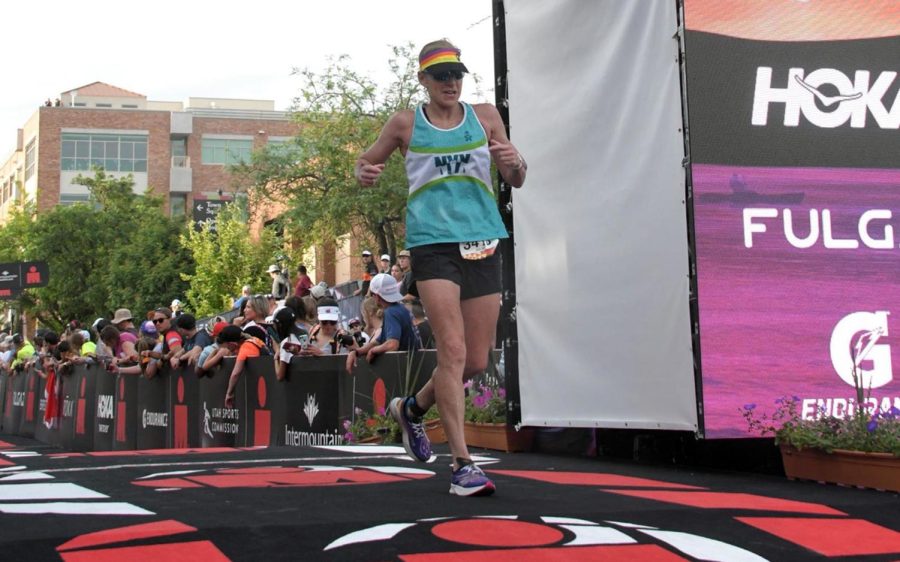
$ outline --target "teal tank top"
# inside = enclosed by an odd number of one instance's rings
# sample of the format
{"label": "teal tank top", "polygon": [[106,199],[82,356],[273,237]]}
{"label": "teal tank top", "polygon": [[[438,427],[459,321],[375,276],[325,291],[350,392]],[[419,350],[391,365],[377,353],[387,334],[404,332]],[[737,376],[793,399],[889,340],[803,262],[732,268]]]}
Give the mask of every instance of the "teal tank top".
{"label": "teal tank top", "polygon": [[430,244],[488,240],[508,237],[498,210],[491,178],[491,160],[486,134],[470,104],[463,103],[464,117],[460,124],[450,129],[440,129],[432,125],[425,116],[422,104],[416,108],[413,130],[405,160],[408,183],[406,248]]}

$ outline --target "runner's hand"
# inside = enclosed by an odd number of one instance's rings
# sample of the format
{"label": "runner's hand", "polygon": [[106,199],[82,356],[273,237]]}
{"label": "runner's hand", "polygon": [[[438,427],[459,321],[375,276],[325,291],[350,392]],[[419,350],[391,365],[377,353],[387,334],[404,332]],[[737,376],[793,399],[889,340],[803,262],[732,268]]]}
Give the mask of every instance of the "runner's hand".
{"label": "runner's hand", "polygon": [[505,143],[495,139],[490,141],[489,151],[491,152],[493,158],[499,163],[509,167],[514,170],[518,170],[524,165],[524,161],[515,147],[510,143]]}
{"label": "runner's hand", "polygon": [[357,171],[357,179],[361,185],[368,187],[373,186],[384,170],[385,164],[364,164],[360,166]]}

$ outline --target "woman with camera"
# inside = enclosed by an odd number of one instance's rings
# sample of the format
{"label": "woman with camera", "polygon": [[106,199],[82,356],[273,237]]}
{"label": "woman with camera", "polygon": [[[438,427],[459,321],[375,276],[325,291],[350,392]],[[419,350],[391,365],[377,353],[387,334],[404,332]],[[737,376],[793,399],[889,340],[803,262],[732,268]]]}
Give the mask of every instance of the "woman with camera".
{"label": "woman with camera", "polygon": [[337,302],[330,298],[324,298],[319,300],[317,309],[318,323],[310,332],[309,344],[306,349],[300,351],[299,356],[316,356],[342,354],[346,354],[353,345],[353,338],[339,327],[340,317],[340,312]]}

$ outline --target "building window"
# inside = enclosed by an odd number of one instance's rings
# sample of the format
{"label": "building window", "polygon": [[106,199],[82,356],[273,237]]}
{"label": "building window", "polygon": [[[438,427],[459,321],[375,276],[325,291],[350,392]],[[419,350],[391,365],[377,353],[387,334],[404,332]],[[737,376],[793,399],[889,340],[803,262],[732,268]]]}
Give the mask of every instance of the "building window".
{"label": "building window", "polygon": [[132,104],[122,104],[122,108],[129,109],[137,109],[138,107],[138,105]]}
{"label": "building window", "polygon": [[36,139],[32,139],[26,147],[25,156],[25,169],[24,178],[26,182],[34,175],[36,164]]}
{"label": "building window", "polygon": [[60,204],[65,206],[72,205],[78,203],[86,203],[90,201],[90,196],[83,194],[60,194]]}
{"label": "building window", "polygon": [[61,171],[89,171],[94,166],[102,168],[106,171],[115,172],[147,172],[147,150],[148,140],[146,135],[132,135],[77,133],[63,133],[61,149]]}
{"label": "building window", "polygon": [[77,102],[72,105],[75,107],[86,107],[86,103],[84,102]]}
{"label": "building window", "polygon": [[186,216],[186,206],[187,194],[181,193],[170,193],[169,198],[170,216],[174,218]]}
{"label": "building window", "polygon": [[109,103],[96,103],[96,107],[107,108],[111,108],[113,104]]}
{"label": "building window", "polygon": [[225,164],[229,165],[244,162],[249,162],[252,149],[252,140],[248,139],[226,139],[202,138],[202,164]]}

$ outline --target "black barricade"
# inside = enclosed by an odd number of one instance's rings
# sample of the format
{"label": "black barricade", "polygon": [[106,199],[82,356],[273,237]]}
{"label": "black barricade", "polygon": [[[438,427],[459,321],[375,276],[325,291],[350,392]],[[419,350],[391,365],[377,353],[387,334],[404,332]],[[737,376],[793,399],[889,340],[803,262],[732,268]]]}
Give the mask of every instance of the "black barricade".
{"label": "black barricade", "polygon": [[200,446],[200,423],[202,415],[199,406],[199,382],[193,368],[183,368],[169,374],[166,378],[168,399],[170,428],[168,447],[173,448],[192,448]]}
{"label": "black barricade", "polygon": [[277,394],[272,406],[272,418],[277,444],[297,447],[323,445],[341,445],[343,432],[338,419],[339,403],[339,387],[342,375],[349,381],[345,373],[341,373],[346,355],[311,358],[295,358],[291,363],[287,379],[276,384]]}
{"label": "black barricade", "polygon": [[38,412],[38,383],[40,377],[35,370],[30,369],[26,372],[23,372],[18,375],[26,378],[25,387],[25,405],[23,409],[23,416],[19,430],[19,434],[26,437],[34,437],[35,433],[35,425]]}
{"label": "black barricade", "polygon": [[[200,405],[198,412],[201,447],[235,447],[236,438],[241,422],[241,408],[225,409],[224,404],[228,381],[234,364],[234,358],[226,358],[218,367],[199,380],[199,396],[198,401]],[[243,377],[239,382],[235,393],[242,392]]]}
{"label": "black barricade", "polygon": [[272,421],[273,409],[273,402],[284,400],[276,388],[277,381],[275,375],[273,358],[270,356],[247,359],[241,377],[242,381],[237,388],[235,403],[242,413],[243,423],[239,424],[236,442],[239,446],[261,446],[266,447],[277,443],[277,436],[273,431]]}
{"label": "black barricade", "polygon": [[26,399],[26,388],[27,378],[23,373],[19,373],[15,376],[8,377],[8,381],[6,387],[6,394],[2,425],[4,433],[13,434],[18,434],[20,429],[21,423],[23,418]]}
{"label": "black barricade", "polygon": [[9,379],[8,375],[4,373],[0,373],[0,428],[2,428],[2,422],[6,407],[7,396],[6,392],[8,380]]}
{"label": "black barricade", "polygon": [[138,406],[138,390],[139,376],[132,374],[118,374],[116,378],[115,409],[115,432],[113,440],[113,450],[133,450],[137,448]]}
{"label": "black barricade", "polygon": [[46,425],[45,418],[48,397],[48,393],[46,385],[47,379],[39,377],[37,387],[37,414],[36,418],[34,436],[36,440],[56,446],[59,442],[59,436],[58,427],[51,428]]}
{"label": "black barricade", "polygon": [[96,397],[95,384],[97,375],[101,370],[97,367],[76,366],[63,375],[63,386],[62,417],[60,425],[60,444],[64,449],[84,451],[93,449],[93,428]]}
{"label": "black barricade", "polygon": [[28,422],[38,439],[73,450],[118,450],[170,448],[286,445],[291,446],[337,445],[342,443],[343,420],[353,418],[355,407],[365,412],[384,412],[391,397],[414,393],[428,380],[436,362],[436,352],[428,351],[409,356],[404,353],[390,353],[378,357],[372,365],[361,359],[352,376],[345,371],[346,355],[293,359],[286,381],[276,381],[272,356],[248,359],[237,385],[235,408],[226,410],[224,403],[227,384],[234,365],[234,358],[227,359],[209,375],[198,380],[190,367],[175,371],[165,368],[152,380],[136,375],[111,375],[97,366],[77,366],[62,376],[61,421],[59,430],[48,430],[42,422],[46,403],[43,390],[44,382],[35,372],[11,378],[0,377],[0,385],[7,385],[3,420],[5,433],[18,433],[27,417],[25,410],[30,403],[31,418]]}
{"label": "black barricade", "polygon": [[136,443],[137,449],[156,449],[165,448],[168,442],[169,424],[168,406],[167,402],[168,388],[167,381],[171,372],[168,368],[157,372],[156,376],[151,379],[141,376],[139,378],[137,399],[139,416],[137,426]]}
{"label": "black barricade", "polygon": [[113,450],[113,444],[116,427],[115,420],[115,402],[117,386],[117,377],[107,371],[97,369],[95,373],[96,405],[93,429],[94,434],[93,438],[94,450],[99,451],[108,451]]}
{"label": "black barricade", "polygon": [[396,396],[408,396],[419,390],[430,377],[436,363],[436,353],[432,351],[423,351],[415,354],[397,353],[389,353],[379,356],[370,364],[360,358],[351,378],[347,375],[345,369],[341,367],[341,375],[349,379],[341,383],[339,401],[341,407],[337,414],[339,419],[352,419],[355,407],[369,413],[384,413],[390,399]]}

